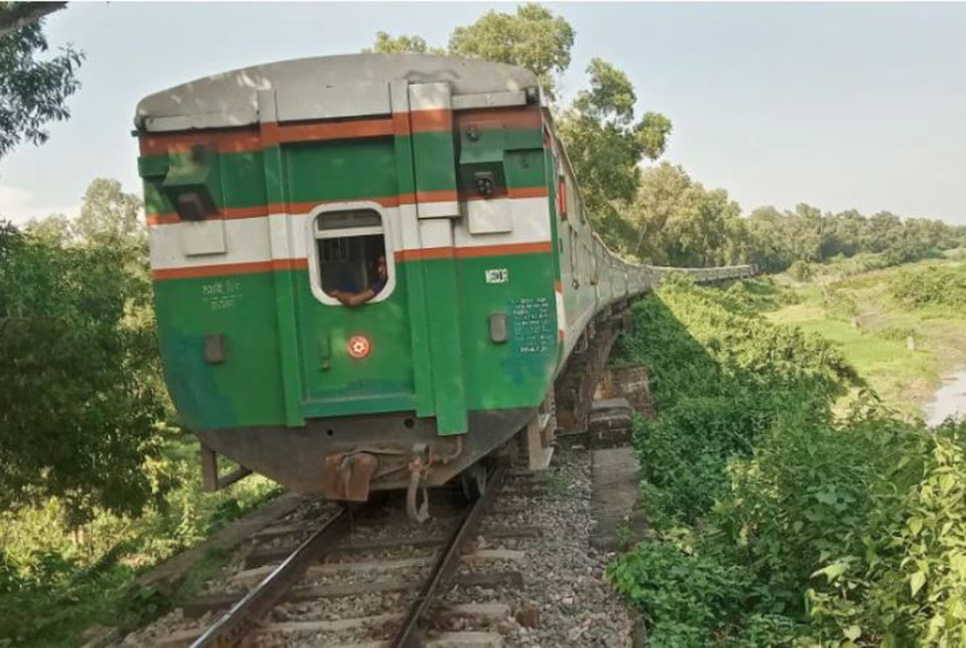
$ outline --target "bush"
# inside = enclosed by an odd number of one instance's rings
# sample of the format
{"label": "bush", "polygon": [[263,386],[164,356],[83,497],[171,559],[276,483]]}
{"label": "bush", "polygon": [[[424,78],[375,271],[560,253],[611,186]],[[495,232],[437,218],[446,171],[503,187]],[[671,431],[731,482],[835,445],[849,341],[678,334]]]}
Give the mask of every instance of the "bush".
{"label": "bush", "polygon": [[947,308],[960,313],[966,312],[966,267],[925,267],[901,272],[889,282],[888,288],[893,297],[910,307],[918,308],[931,307]]}
{"label": "bush", "polygon": [[802,282],[810,280],[814,274],[814,268],[810,263],[803,261],[797,259],[788,269],[788,274],[797,281]]}
{"label": "bush", "polygon": [[147,279],[118,270],[130,261],[124,248],[114,245],[63,246],[0,224],[0,421],[0,456],[4,456],[4,469],[0,473],[0,508],[10,508],[54,495],[65,499],[74,518],[89,518],[97,506],[121,513],[137,513],[157,491],[143,467],[146,458],[159,456],[160,441],[156,424],[164,409],[156,384],[157,354],[152,322],[138,323],[131,314],[151,297]]}
{"label": "bush", "polygon": [[617,561],[608,574],[617,589],[645,611],[653,645],[870,645],[959,645],[966,640],[966,424],[946,424],[931,432],[882,412],[873,393],[865,392],[845,419],[837,422],[829,411],[837,396],[863,383],[835,350],[818,338],[772,325],[751,312],[738,290],[717,291],[677,282],[635,305],[636,330],[616,347],[622,359],[649,365],[658,418],[636,424],[634,443],[641,460],[642,497],[651,517],[653,538]]}

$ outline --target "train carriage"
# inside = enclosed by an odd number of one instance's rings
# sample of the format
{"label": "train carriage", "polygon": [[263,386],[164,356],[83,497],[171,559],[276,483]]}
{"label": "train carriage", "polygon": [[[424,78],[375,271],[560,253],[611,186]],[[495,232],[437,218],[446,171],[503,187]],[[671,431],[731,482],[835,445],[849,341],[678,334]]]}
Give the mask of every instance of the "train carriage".
{"label": "train carriage", "polygon": [[[366,500],[370,490],[442,484],[476,463],[526,426],[534,427],[554,381],[589,322],[612,304],[648,289],[652,271],[623,263],[593,234],[564,151],[534,75],[518,67],[449,57],[369,54],[302,59],[247,68],[186,83],[143,99],[136,112],[159,337],[166,382],[183,423],[198,435],[208,458],[208,482],[218,483],[210,459],[218,452],[295,490],[335,499]],[[549,460],[547,435],[530,452],[535,465]]]}

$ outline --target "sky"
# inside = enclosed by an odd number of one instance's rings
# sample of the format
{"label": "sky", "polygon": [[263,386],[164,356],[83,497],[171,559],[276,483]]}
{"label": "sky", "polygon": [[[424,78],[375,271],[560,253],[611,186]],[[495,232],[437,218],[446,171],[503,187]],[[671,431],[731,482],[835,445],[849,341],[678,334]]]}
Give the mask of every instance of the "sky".
{"label": "sky", "polygon": [[[660,111],[673,121],[673,131],[664,159],[679,165],[708,188],[725,188],[746,212],[766,204],[789,210],[802,201],[832,212],[854,208],[868,214],[880,211],[966,223],[966,4],[545,3],[568,20],[577,32],[572,64],[563,77],[564,97],[571,97],[583,87],[588,62],[598,56],[624,69],[636,88],[639,111]],[[49,126],[50,140],[39,148],[24,143],[0,160],[0,217],[19,222],[53,213],[77,214],[86,186],[96,177],[118,178],[126,191],[139,193],[136,141],[131,135],[135,105],[146,95],[192,79],[241,67],[284,59],[355,52],[372,44],[376,31],[422,35],[431,45],[444,45],[454,27],[469,24],[487,10],[514,11],[515,4],[445,3],[330,4],[308,3],[113,3],[73,3],[48,18],[45,31],[53,49],[69,42],[87,54],[80,71],[81,88],[69,101],[71,120]]]}

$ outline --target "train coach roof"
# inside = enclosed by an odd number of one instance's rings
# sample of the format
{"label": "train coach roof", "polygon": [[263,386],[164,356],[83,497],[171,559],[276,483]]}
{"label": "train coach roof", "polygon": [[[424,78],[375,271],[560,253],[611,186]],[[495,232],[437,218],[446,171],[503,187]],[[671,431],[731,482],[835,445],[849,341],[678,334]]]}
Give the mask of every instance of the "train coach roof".
{"label": "train coach roof", "polygon": [[138,103],[134,124],[139,128],[151,131],[184,128],[213,128],[248,125],[259,121],[258,91],[271,90],[293,93],[305,88],[371,87],[403,79],[413,82],[450,82],[454,95],[477,94],[524,90],[538,84],[535,75],[526,69],[499,63],[453,57],[412,54],[356,54],[297,59],[244,68],[191,81],[148,96]]}

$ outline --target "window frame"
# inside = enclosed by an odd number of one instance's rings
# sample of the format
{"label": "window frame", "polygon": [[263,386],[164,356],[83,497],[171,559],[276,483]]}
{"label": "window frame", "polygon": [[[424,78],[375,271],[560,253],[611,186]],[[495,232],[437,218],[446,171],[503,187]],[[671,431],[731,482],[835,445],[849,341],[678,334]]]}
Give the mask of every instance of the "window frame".
{"label": "window frame", "polygon": [[[306,221],[305,235],[308,243],[307,248],[308,269],[311,290],[316,299],[325,305],[346,307],[342,302],[326,293],[322,287],[321,262],[319,258],[318,241],[330,238],[342,238],[382,234],[384,241],[384,250],[387,267],[387,283],[381,291],[365,304],[372,304],[384,301],[393,293],[396,285],[396,268],[393,243],[394,239],[391,221],[387,212],[383,206],[373,201],[354,201],[320,205],[310,211]],[[370,210],[378,214],[382,226],[370,226],[336,229],[327,234],[316,226],[320,218],[329,213]]]}

